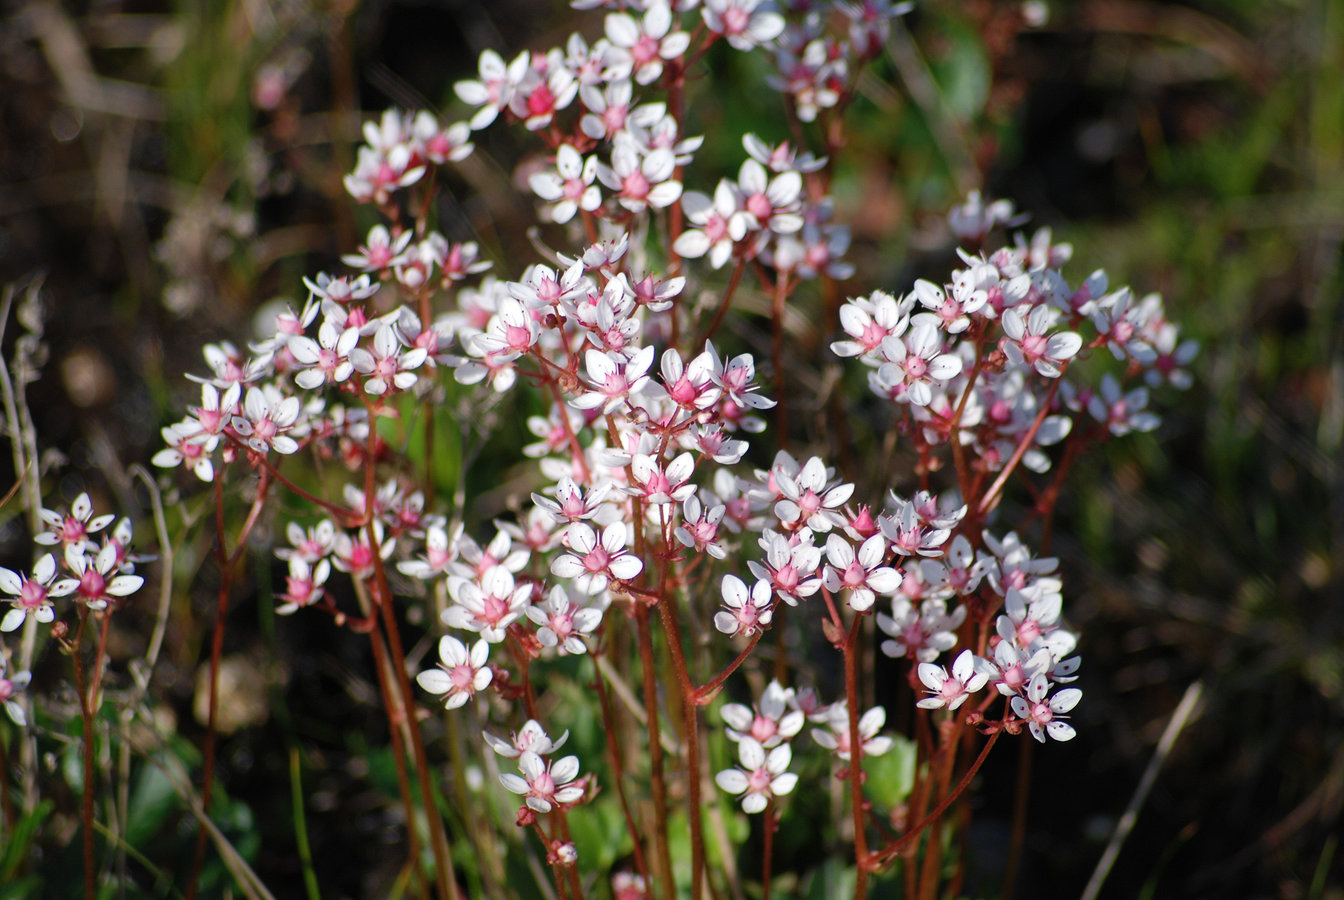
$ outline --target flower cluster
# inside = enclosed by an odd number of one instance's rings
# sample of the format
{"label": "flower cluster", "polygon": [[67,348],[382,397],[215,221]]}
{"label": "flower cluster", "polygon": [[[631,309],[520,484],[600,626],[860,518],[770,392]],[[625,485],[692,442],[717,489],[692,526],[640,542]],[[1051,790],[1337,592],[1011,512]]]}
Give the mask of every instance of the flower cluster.
{"label": "flower cluster", "polygon": [[117,518],[110,514],[95,516],[87,493],[80,495],[66,514],[43,508],[39,516],[48,529],[34,536],[34,542],[41,547],[59,548],[60,560],[51,552],[43,553],[28,574],[0,567],[0,590],[7,594],[11,607],[0,621],[0,632],[11,632],[20,628],[29,617],[41,624],[51,624],[56,616],[55,600],[67,597],[90,611],[102,611],[121,603],[144,584],[143,576],[134,574],[136,563],[144,560],[130,552],[132,536],[130,521],[122,518],[109,532],[108,527]]}
{"label": "flower cluster", "polygon": [[[517,824],[536,827],[558,872],[576,863],[564,816],[626,779],[580,774],[578,755],[559,757],[541,722],[567,713],[547,692],[546,672],[592,671],[606,728],[615,720],[605,685],[644,723],[677,691],[685,751],[679,789],[695,804],[698,715],[780,620],[799,628],[804,652],[829,643],[852,671],[864,635],[882,634],[881,650],[906,672],[913,707],[943,723],[922,753],[967,731],[1069,740],[1078,639],[1063,622],[1063,587],[1054,558],[1037,556],[1016,533],[993,525],[1010,474],[1049,471],[1087,443],[1157,427],[1148,392],[1163,382],[1183,386],[1193,352],[1153,296],[1138,302],[1099,272],[1072,287],[1061,271],[1072,252],[1044,230],[988,254],[981,249],[996,227],[1017,224],[1011,206],[973,196],[953,213],[951,228],[971,246],[947,282],[916,281],[903,296],[877,290],[841,305],[834,354],[857,360],[919,457],[920,490],[869,499],[820,453],[756,450],[763,469],[744,463],[783,396],[767,397],[753,356],[718,328],[744,278],[777,300],[773,321],[782,344],[784,303],[801,284],[849,277],[847,229],[834,221],[826,157],[745,134],[731,174],[696,172],[702,138],[686,135],[687,67],[715,43],[771,56],[772,78],[800,122],[826,121],[851,100],[860,67],[877,55],[903,5],[867,0],[824,16],[753,0],[578,4],[607,7],[601,37],[505,59],[489,50],[455,92],[471,109],[465,121],[446,127],[430,114],[392,111],[368,128],[347,191],[386,217],[343,262],[349,271],[312,278],[302,311],[287,310],[246,354],[229,345],[208,346],[199,407],[165,431],[157,465],[184,467],[206,482],[245,466],[320,507],[320,520],[286,523],[288,573],[277,611],[319,610],[369,631],[401,596],[434,598],[438,660],[414,677],[459,723],[525,723],[508,741],[485,732],[484,745],[518,766],[498,779],[520,802]],[[782,678],[818,668],[790,665],[783,640],[776,675],[753,704],[725,703],[720,710],[735,760],[713,778],[748,814],[779,808],[795,788],[795,740],[809,721],[812,748],[861,794],[863,760],[894,748],[884,708],[864,699],[851,676],[832,703],[819,698],[835,685],[785,687]],[[435,512],[434,479],[391,445],[389,419],[413,420],[425,430],[425,462],[433,464],[434,407],[466,394],[461,419],[477,423],[513,389],[530,391],[517,511],[478,543],[461,521]],[[430,228],[435,167],[471,154],[473,130],[519,124],[542,149],[519,168],[551,242],[531,264],[487,275],[475,244],[453,244]],[[26,603],[10,628],[53,596],[94,589],[60,580],[49,555],[26,578],[4,570],[0,586]],[[336,501],[315,497],[289,478],[290,458],[341,461],[357,476]],[[129,589],[110,555],[80,551],[66,565],[110,596]],[[98,531],[86,513],[52,525],[61,534]],[[642,667],[642,700],[623,681],[631,666]],[[764,371],[788,389],[779,352]],[[652,669],[664,653],[676,671],[660,680]],[[357,611],[333,571],[350,576]],[[1092,359],[1120,368],[1094,376]]]}

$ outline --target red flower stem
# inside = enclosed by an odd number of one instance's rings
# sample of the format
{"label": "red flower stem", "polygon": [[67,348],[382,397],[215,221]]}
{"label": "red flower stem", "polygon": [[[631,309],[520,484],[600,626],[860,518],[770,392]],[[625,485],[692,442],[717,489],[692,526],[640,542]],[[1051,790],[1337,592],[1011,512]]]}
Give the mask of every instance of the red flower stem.
{"label": "red flower stem", "polygon": [[1014,803],[1008,855],[1004,871],[1000,896],[1005,900],[1011,900],[1024,845],[1029,801],[1031,797],[1030,784],[1035,741],[1020,741],[1019,746],[1016,792]]}
{"label": "red flower stem", "polygon": [[93,793],[94,777],[94,721],[91,692],[86,682],[83,662],[80,650],[89,612],[87,606],[81,604],[78,608],[79,623],[73,643],[72,656],[77,692],[79,696],[83,736],[83,776],[81,813],[85,900],[95,900],[97,892],[97,871],[95,867],[93,829],[94,813]]}
{"label": "red flower stem", "polygon": [[757,630],[750,638],[748,643],[735,659],[713,678],[700,687],[695,689],[692,694],[692,700],[695,705],[704,705],[711,701],[722,683],[751,655],[764,632]]}
{"label": "red flower stem", "polygon": [[788,442],[788,395],[786,391],[786,375],[783,356],[784,346],[784,316],[789,287],[787,274],[781,269],[776,274],[772,308],[772,357],[774,369],[775,407],[775,426],[779,450],[787,450]]}
{"label": "red flower stem", "polygon": [[762,900],[770,900],[771,894],[773,835],[776,827],[774,803],[774,797],[767,797],[767,803],[764,815],[762,878]]}
{"label": "red flower stem", "polygon": [[[703,896],[705,857],[700,791],[701,787],[698,729],[698,710],[696,692],[691,682],[682,645],[679,624],[672,606],[673,600],[666,590],[666,566],[660,588],[661,599],[657,605],[668,642],[672,662],[682,694],[683,740],[686,756],[687,815],[690,826],[691,848],[692,900],[700,900]],[[656,735],[651,735],[651,743],[656,743]]]}
{"label": "red flower stem", "polygon": [[[225,470],[222,465],[217,471],[214,483],[217,538],[215,548],[215,555],[221,579],[217,595],[216,618],[212,635],[207,724],[203,754],[201,805],[204,816],[209,816],[212,797],[217,735],[218,685],[224,635],[234,571],[247,546],[247,537],[255,525],[268,494],[270,467],[263,468],[252,506],[236,540],[234,552],[230,554],[226,548],[223,502],[223,478]],[[194,900],[205,851],[208,833],[203,824],[198,832],[185,899]]]}
{"label": "red flower stem", "polygon": [[863,793],[862,752],[858,708],[860,700],[857,681],[857,646],[863,620],[863,616],[855,616],[843,647],[849,738],[849,758],[848,774],[853,823],[856,866],[856,874],[854,894],[855,900],[864,900],[867,896],[868,886],[869,858],[866,839]]}
{"label": "red flower stem", "polygon": [[[568,896],[565,882],[557,865],[550,865],[557,900],[567,900]],[[548,862],[551,854],[550,847],[551,840],[543,828],[539,820],[534,819],[532,824],[548,857]]]}
{"label": "red flower stem", "polygon": [[380,634],[376,615],[370,615],[371,627],[368,633],[378,678],[379,688],[388,722],[389,733],[396,770],[399,791],[407,819],[408,857],[411,869],[423,881],[423,875],[420,862],[419,838],[415,826],[415,804],[406,765],[407,757],[400,721],[405,715],[391,691],[389,666],[386,647]]}
{"label": "red flower stem", "polygon": [[553,397],[556,407],[560,412],[560,422],[570,446],[572,456],[579,467],[585,484],[592,486],[593,480],[587,462],[585,452],[572,427],[569,420],[567,407],[555,378],[547,379],[547,386]]}
{"label": "red flower stem", "polygon": [[920,836],[924,830],[934,824],[968,786],[983,763],[1002,731],[997,729],[991,735],[972,766],[967,771],[954,789],[939,804],[935,809],[907,831],[905,835],[881,850],[874,853],[869,861],[871,866],[876,869],[902,852],[906,847]]}
{"label": "red flower stem", "polygon": [[949,425],[947,438],[952,448],[953,461],[958,483],[964,498],[970,498],[974,495],[969,493],[971,486],[971,474],[965,461],[965,451],[957,434],[966,405],[973,392],[984,362],[981,352],[983,346],[977,342],[976,361]]}
{"label": "red flower stem", "polygon": [[1051,410],[1051,406],[1062,381],[1062,377],[1053,380],[1050,390],[1032,424],[1019,442],[1013,454],[990,487],[981,498],[975,515],[981,519],[996,505],[999,496],[1008,478],[1012,473],[1031,444],[1036,434]]}
{"label": "red flower stem", "polygon": [[[409,736],[425,814],[430,828],[431,846],[434,854],[440,895],[448,900],[458,900],[459,896],[442,818],[436,808],[430,768],[416,716],[409,713],[414,707],[414,696],[398,629],[374,520],[365,526],[375,570],[374,601],[381,613],[396,684],[400,692],[404,720]],[[372,509],[373,495],[371,490],[366,493],[366,507]],[[371,428],[370,442],[376,438]],[[372,466],[368,481],[372,481]]]}
{"label": "red flower stem", "polygon": [[636,869],[646,885],[651,883],[642,844],[639,838],[640,831],[634,819],[624,787],[623,778],[623,768],[616,733],[616,724],[614,710],[599,667],[594,664],[594,682],[599,700],[608,752],[611,758],[613,779],[618,799],[631,837]]}
{"label": "red flower stem", "polygon": [[673,878],[667,830],[668,825],[666,788],[663,769],[663,753],[660,737],[657,674],[653,656],[652,637],[649,622],[649,607],[639,602],[635,607],[639,653],[641,661],[644,697],[646,709],[651,785],[655,818],[654,835],[657,867],[662,896],[670,900],[677,896]]}
{"label": "red flower stem", "polygon": [[719,306],[710,324],[697,341],[689,350],[690,355],[695,355],[716,332],[732,302],[733,296],[739,284],[746,265],[745,257],[739,257]]}

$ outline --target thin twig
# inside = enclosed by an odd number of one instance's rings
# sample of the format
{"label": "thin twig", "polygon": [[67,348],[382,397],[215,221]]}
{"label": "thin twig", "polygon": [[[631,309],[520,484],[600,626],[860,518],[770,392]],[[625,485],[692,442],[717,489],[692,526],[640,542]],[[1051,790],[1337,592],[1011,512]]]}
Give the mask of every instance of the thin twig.
{"label": "thin twig", "polygon": [[1202,680],[1196,680],[1188,686],[1165,729],[1125,811],[1117,822],[1115,829],[1094,871],[1081,896],[1082,900],[1095,900],[1137,819],[1138,814],[1175,742],[1195,711],[1203,691]]}

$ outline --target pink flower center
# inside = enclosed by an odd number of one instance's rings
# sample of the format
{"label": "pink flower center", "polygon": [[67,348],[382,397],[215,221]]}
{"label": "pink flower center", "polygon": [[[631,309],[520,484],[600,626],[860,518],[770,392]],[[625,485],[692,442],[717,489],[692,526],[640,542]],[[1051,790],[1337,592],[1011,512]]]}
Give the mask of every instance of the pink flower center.
{"label": "pink flower center", "polygon": [[921,379],[926,375],[928,367],[926,362],[922,357],[911,355],[905,359],[904,367],[908,380],[917,380]]}
{"label": "pink flower center", "polygon": [[530,345],[531,339],[530,330],[523,326],[506,324],[504,328],[506,344],[511,352],[525,352]]}
{"label": "pink flower center", "polygon": [[773,207],[768,197],[763,193],[756,193],[746,200],[746,209],[764,226],[773,214]]}
{"label": "pink flower center", "polygon": [[691,406],[698,394],[696,386],[683,375],[672,386],[669,390],[669,395],[679,406]]}
{"label": "pink flower center", "polygon": [[45,605],[47,600],[47,588],[40,583],[31,579],[25,579],[22,585],[17,604],[19,607],[30,610],[39,608]]}
{"label": "pink flower center", "polygon": [[750,735],[762,744],[766,741],[775,736],[778,731],[778,723],[757,713],[754,718],[749,731]]}
{"label": "pink flower center", "polygon": [[638,68],[658,59],[659,51],[659,41],[647,35],[642,35],[630,49],[631,54]]}
{"label": "pink flower center", "polygon": [[810,516],[816,513],[823,506],[822,499],[816,493],[809,489],[802,494],[797,501],[797,504],[800,508],[805,516]]}
{"label": "pink flower center", "polygon": [[712,244],[716,244],[729,237],[728,230],[728,223],[724,218],[716,214],[705,224],[704,229],[706,235]]}
{"label": "pink flower center", "polygon": [[608,566],[610,558],[604,547],[598,546],[584,556],[582,562],[585,568],[590,572],[596,574],[604,571]]}
{"label": "pink flower center", "polygon": [[567,613],[560,613],[552,616],[550,620],[550,628],[556,635],[558,640],[562,642],[574,632],[574,627],[572,617]]}
{"label": "pink flower center", "polygon": [[314,586],[310,580],[288,576],[286,598],[290,602],[300,606],[305,606],[310,604],[313,598]]}
{"label": "pink flower center", "polygon": [[455,666],[449,670],[449,677],[456,692],[474,693],[475,670],[468,662]]}
{"label": "pink flower center", "polygon": [[650,185],[647,179],[639,169],[624,177],[622,184],[623,188],[622,195],[630,199],[643,200],[647,198],[650,192]]}
{"label": "pink flower center", "polygon": [[106,581],[103,575],[95,569],[90,566],[81,577],[79,591],[81,595],[90,600],[100,598],[104,595],[106,588]]}
{"label": "pink flower center", "polygon": [[501,598],[492,594],[484,596],[483,611],[480,618],[489,625],[497,627],[508,614],[510,610],[507,598]]}
{"label": "pink flower center", "polygon": [[551,115],[555,108],[556,98],[547,84],[543,82],[528,96],[526,105],[530,117]]}
{"label": "pink flower center", "polygon": [[1033,641],[1043,634],[1038,621],[1029,619],[1024,621],[1018,625],[1017,632],[1017,639],[1019,646],[1026,647],[1030,647]]}
{"label": "pink flower center", "polygon": [[1021,347],[1024,357],[1029,361],[1034,361],[1043,357],[1046,351],[1048,342],[1047,338],[1043,335],[1029,335],[1024,336],[1021,342]]}
{"label": "pink flower center", "polygon": [[72,516],[66,516],[62,524],[61,533],[61,540],[65,543],[72,543],[83,540],[87,537],[87,533],[84,522]]}

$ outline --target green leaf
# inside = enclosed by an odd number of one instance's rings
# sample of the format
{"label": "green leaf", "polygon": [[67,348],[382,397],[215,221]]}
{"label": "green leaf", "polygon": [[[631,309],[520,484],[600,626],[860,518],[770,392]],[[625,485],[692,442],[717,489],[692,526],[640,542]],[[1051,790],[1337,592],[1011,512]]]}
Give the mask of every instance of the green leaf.
{"label": "green leaf", "polygon": [[892,809],[904,802],[912,789],[915,772],[916,748],[914,742],[906,738],[893,735],[893,747],[883,756],[863,758],[863,766],[866,777],[864,792],[877,808],[887,810]]}
{"label": "green leaf", "polygon": [[[51,801],[42,801],[34,810],[17,821],[3,846],[3,855],[0,855],[0,882],[10,886],[15,874],[29,857],[29,849],[42,824],[51,815],[54,805]],[[25,896],[21,893],[11,894],[7,887],[0,897]]]}
{"label": "green leaf", "polygon": [[129,844],[137,847],[144,846],[148,841],[163,825],[172,812],[178,807],[179,801],[172,784],[159,766],[151,764],[142,767],[134,784],[129,802],[126,839]]}

